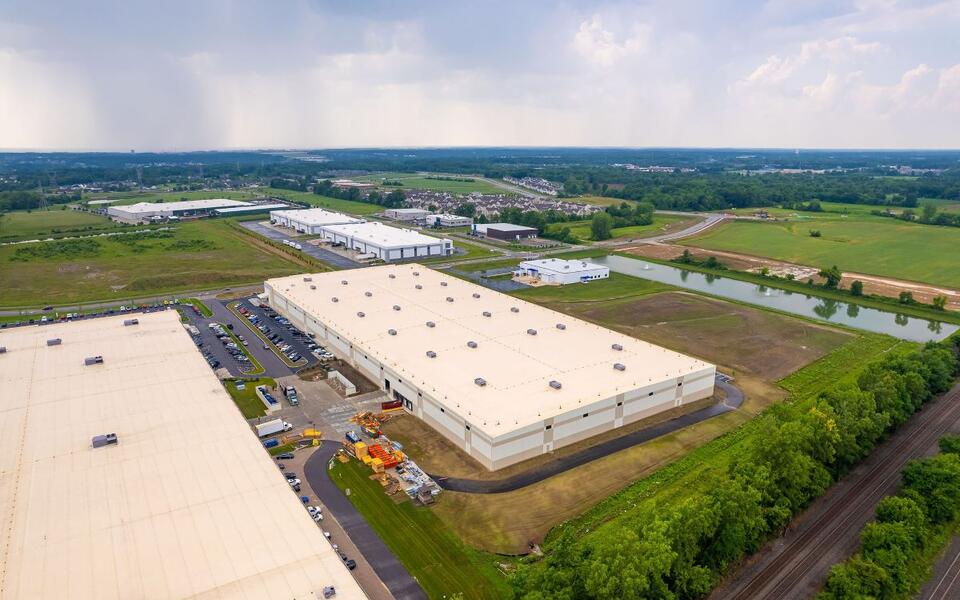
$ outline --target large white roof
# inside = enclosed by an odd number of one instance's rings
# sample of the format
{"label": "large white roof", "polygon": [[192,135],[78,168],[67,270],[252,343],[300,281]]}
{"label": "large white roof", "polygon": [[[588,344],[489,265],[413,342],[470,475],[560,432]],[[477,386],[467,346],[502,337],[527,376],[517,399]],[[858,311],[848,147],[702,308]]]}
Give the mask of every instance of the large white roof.
{"label": "large white roof", "polygon": [[112,207],[109,209],[112,211],[121,211],[134,214],[141,213],[180,211],[207,210],[219,208],[246,206],[251,204],[247,202],[229,199],[202,199],[200,200],[191,200],[171,202],[156,203],[142,202],[134,204]]}
{"label": "large white roof", "polygon": [[[199,598],[214,599],[317,598],[324,585],[335,585],[339,598],[363,598],[363,593],[308,515],[184,330],[175,311],[136,315],[140,325],[124,327],[123,316],[0,331],[0,380],[4,385],[0,400],[0,598],[104,600]],[[91,436],[117,432],[119,444],[92,449]],[[104,364],[84,367],[84,357],[102,355]],[[46,346],[49,338],[62,338],[62,345]]]}
{"label": "large white roof", "polygon": [[590,262],[579,260],[568,260],[553,258],[524,261],[517,265],[521,268],[532,268],[541,271],[546,271],[564,274],[602,270],[609,270],[607,267]]}
{"label": "large white roof", "polygon": [[367,223],[324,226],[324,230],[346,236],[383,248],[396,248],[428,245],[441,243],[443,240],[408,229],[404,229],[393,227],[377,222],[365,222]]}
{"label": "large white roof", "polygon": [[[326,210],[321,208],[310,208],[312,209],[278,211],[277,215],[307,225],[333,225],[338,224],[361,223],[365,220],[340,213]],[[274,217],[273,212],[270,217]]]}
{"label": "large white roof", "polygon": [[[692,373],[713,370],[713,365],[557,312],[417,265],[391,265],[311,275],[308,283],[302,275],[268,280],[269,286],[378,360],[467,420],[474,427],[494,437],[615,395]],[[550,381],[560,381],[561,389],[550,388]],[[486,386],[476,386],[475,378],[484,378]],[[624,364],[625,371],[614,370],[614,363]],[[436,358],[427,357],[426,351],[436,352]],[[478,343],[476,348],[467,347],[470,340]]]}

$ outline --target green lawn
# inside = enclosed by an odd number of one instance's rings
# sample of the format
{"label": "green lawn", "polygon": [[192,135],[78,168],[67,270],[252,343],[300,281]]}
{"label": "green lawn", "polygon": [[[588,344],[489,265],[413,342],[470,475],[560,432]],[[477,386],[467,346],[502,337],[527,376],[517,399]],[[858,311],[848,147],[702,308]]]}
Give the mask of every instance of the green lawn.
{"label": "green lawn", "polygon": [[[670,215],[656,215],[652,223],[648,225],[631,226],[612,229],[613,238],[635,237],[640,238],[658,234],[668,225],[685,219],[685,217]],[[547,232],[557,232],[568,226],[572,235],[583,241],[591,240],[591,220],[585,220],[562,223],[554,223],[547,226]]]}
{"label": "green lawn", "polygon": [[561,286],[547,286],[525,289],[512,293],[517,297],[534,302],[588,302],[602,300],[615,300],[645,295],[674,288],[668,285],[617,273],[611,271],[609,279],[598,280],[583,284],[572,284]]}
{"label": "green lawn", "polygon": [[307,202],[313,206],[359,216],[371,215],[383,211],[384,207],[371,203],[339,199],[315,194],[311,192],[301,192],[274,188],[270,188],[264,191],[273,197],[278,197],[301,202]]}
{"label": "green lawn", "polygon": [[467,194],[473,192],[478,192],[486,194],[511,194],[502,188],[480,179],[462,175],[450,175],[458,178],[473,179],[473,181],[454,181],[438,179],[432,179],[423,175],[407,173],[378,173],[373,174],[349,178],[358,181],[380,184],[385,180],[402,182],[402,186],[382,186],[384,192],[395,189],[410,190],[415,189],[419,190],[442,191],[460,194]]}
{"label": "green lawn", "polygon": [[[236,380],[230,379],[223,381],[223,384],[243,415],[245,419],[249,419],[264,416],[266,412],[264,404],[257,396],[255,390],[256,386],[261,385],[266,385],[270,387],[275,385],[275,381],[270,378],[263,377],[263,378],[243,380]],[[238,390],[235,384],[241,381],[245,382],[245,390]]]}
{"label": "green lawn", "polygon": [[416,506],[409,500],[398,503],[384,493],[382,486],[370,479],[371,470],[358,461],[352,460],[347,463],[333,462],[334,466],[328,474],[341,490],[350,489],[349,499],[386,544],[397,556],[411,574],[420,584],[431,599],[447,598],[459,592],[466,599],[502,598],[508,596],[507,581],[498,574],[494,558],[480,553],[465,546],[428,507]]}
{"label": "green lawn", "polygon": [[[960,263],[949,249],[960,247],[960,228],[929,226],[880,217],[858,215],[842,218],[837,214],[818,215],[810,220],[778,222],[732,222],[715,227],[698,237],[686,239],[682,243],[692,246],[762,256],[819,267],[835,265],[844,270],[960,288]],[[809,236],[810,229],[820,230],[822,236],[818,238]]]}
{"label": "green lawn", "polygon": [[196,298],[185,298],[180,300],[180,304],[184,304],[193,306],[197,308],[197,309],[203,317],[211,317],[213,314],[211,310],[206,305],[204,302]]}
{"label": "green lawn", "polygon": [[126,226],[114,222],[107,218],[99,215],[59,207],[51,210],[20,211],[0,214],[0,243],[15,241],[56,237],[89,235],[122,229]]}
{"label": "green lawn", "polygon": [[168,237],[146,237],[130,235],[81,240],[73,240],[0,247],[0,306],[29,306],[115,300],[120,303],[127,299],[192,290],[261,283],[265,278],[293,274],[303,270],[296,264],[253,244],[243,235],[232,230],[226,220],[203,220],[177,224]]}
{"label": "green lawn", "polygon": [[450,238],[453,242],[454,247],[467,251],[462,254],[455,254],[451,256],[439,256],[416,261],[422,264],[455,262],[483,258],[494,258],[502,256],[501,253],[476,244],[463,241],[459,238]]}
{"label": "green lawn", "polygon": [[93,205],[89,208],[106,208],[110,206],[117,206],[142,202],[170,202],[184,200],[215,199],[224,199],[249,200],[266,197],[268,190],[260,189],[253,190],[238,190],[186,191],[104,192],[84,194],[83,201],[88,202],[92,200],[116,200],[110,204]]}

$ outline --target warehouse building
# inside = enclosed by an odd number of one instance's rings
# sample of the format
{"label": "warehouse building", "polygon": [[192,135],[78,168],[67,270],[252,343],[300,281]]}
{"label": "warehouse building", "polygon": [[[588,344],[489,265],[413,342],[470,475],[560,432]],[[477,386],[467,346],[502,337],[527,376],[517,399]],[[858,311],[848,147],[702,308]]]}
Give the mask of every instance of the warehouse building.
{"label": "warehouse building", "polygon": [[300,210],[271,212],[270,217],[271,223],[281,226],[290,228],[305,234],[319,234],[324,226],[357,223],[363,223],[363,219],[358,218],[320,208],[313,208]]}
{"label": "warehouse building", "polygon": [[111,206],[107,208],[107,215],[120,222],[133,223],[140,223],[153,220],[168,219],[172,217],[203,216],[211,214],[215,209],[237,207],[248,207],[251,203],[230,199],[203,199],[172,202],[156,203],[143,202],[129,205]]}
{"label": "warehouse building", "polygon": [[445,256],[453,254],[453,244],[451,240],[432,237],[412,230],[393,227],[376,222],[324,226],[319,229],[323,239],[330,242],[385,261],[393,261],[420,257]]}
{"label": "warehouse building", "polygon": [[384,216],[389,219],[400,221],[406,221],[411,222],[423,219],[430,214],[430,211],[424,209],[414,208],[392,208],[384,211]]}
{"label": "warehouse building", "polygon": [[376,382],[403,406],[489,469],[498,469],[712,395],[716,366],[414,264],[409,264],[273,279],[264,283],[272,307]]}
{"label": "warehouse building", "polygon": [[427,227],[463,227],[473,225],[473,219],[468,217],[443,213],[444,214],[428,214],[421,220]]}
{"label": "warehouse building", "polygon": [[575,283],[584,283],[596,280],[609,278],[610,271],[608,267],[580,260],[565,260],[554,258],[522,261],[514,273],[514,277],[521,280],[527,279],[536,281],[537,283],[551,285],[563,285]]}
{"label": "warehouse building", "polygon": [[240,216],[258,214],[278,211],[289,210],[297,208],[296,206],[280,203],[253,203],[246,206],[239,206],[226,208],[214,209],[213,214],[221,217]]}
{"label": "warehouse building", "polygon": [[[5,599],[60,600],[155,598],[279,598],[309,600],[323,597],[323,588],[333,585],[339,598],[361,598],[365,595],[303,506],[188,336],[175,311],[136,315],[137,324],[126,325],[130,315],[3,330],[0,334],[0,381],[5,382],[0,404],[0,596]],[[93,448],[93,437],[116,433],[114,442]]]}
{"label": "warehouse building", "polygon": [[479,234],[489,238],[510,241],[516,241],[537,236],[538,230],[534,228],[506,223],[494,223],[490,224],[478,224],[474,225],[474,231]]}

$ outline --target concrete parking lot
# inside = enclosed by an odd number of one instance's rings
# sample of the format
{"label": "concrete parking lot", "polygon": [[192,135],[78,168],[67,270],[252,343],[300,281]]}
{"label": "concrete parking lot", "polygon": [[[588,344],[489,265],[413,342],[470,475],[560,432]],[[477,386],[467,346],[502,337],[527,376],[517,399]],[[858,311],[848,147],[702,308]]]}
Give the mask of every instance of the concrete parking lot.
{"label": "concrete parking lot", "polygon": [[[354,269],[365,265],[352,260],[345,256],[305,242],[300,242],[302,246],[302,252],[341,269]],[[293,239],[301,234],[291,230],[284,232],[258,222],[248,222],[239,223],[245,228],[260,235],[276,241],[281,241],[285,239]]]}

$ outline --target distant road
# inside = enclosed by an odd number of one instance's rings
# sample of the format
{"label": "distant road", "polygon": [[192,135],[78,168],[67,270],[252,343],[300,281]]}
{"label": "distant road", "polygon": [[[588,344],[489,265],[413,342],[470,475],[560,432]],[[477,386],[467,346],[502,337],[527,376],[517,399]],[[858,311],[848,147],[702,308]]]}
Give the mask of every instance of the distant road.
{"label": "distant road", "polygon": [[[831,567],[849,557],[858,548],[860,530],[874,515],[876,505],[885,496],[894,492],[899,485],[902,468],[910,461],[927,455],[936,449],[938,439],[957,425],[960,420],[960,383],[951,390],[929,403],[873,451],[870,456],[836,484],[791,523],[785,535],[770,542],[729,577],[709,598],[716,600],[797,600],[809,598],[823,585]],[[955,590],[956,581],[947,587]],[[948,595],[935,598],[957,598]]]}

